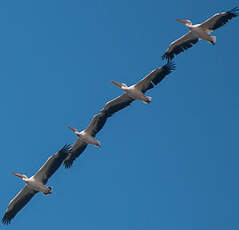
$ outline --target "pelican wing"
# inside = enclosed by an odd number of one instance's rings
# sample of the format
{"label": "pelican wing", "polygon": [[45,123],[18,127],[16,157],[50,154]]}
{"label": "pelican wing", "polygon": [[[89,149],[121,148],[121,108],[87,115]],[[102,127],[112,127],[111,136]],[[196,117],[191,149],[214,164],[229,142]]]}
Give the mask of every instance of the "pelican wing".
{"label": "pelican wing", "polygon": [[190,31],[191,32],[189,32],[178,39],[171,43],[169,47],[166,51],[162,57],[162,59],[165,59],[172,60],[174,57],[175,56],[191,47],[198,42],[199,38],[197,37]]}
{"label": "pelican wing", "polygon": [[35,175],[33,176],[36,180],[41,182],[44,184],[46,184],[49,178],[55,173],[67,156],[69,151],[70,147],[69,145],[65,145],[62,149],[55,154],[48,158],[48,159]]}
{"label": "pelican wing", "polygon": [[159,83],[169,74],[175,69],[175,64],[172,62],[168,62],[167,64],[159,68],[154,70],[140,81],[137,83],[136,83],[135,87],[142,91],[144,93],[148,90],[153,88],[153,87]]}
{"label": "pelican wing", "polygon": [[129,96],[125,93],[124,94],[106,103],[104,107],[101,111],[102,113],[106,114],[107,118],[111,116],[115,113],[121,110],[131,104],[134,100],[134,99]]}
{"label": "pelican wing", "polygon": [[67,157],[65,158],[64,163],[65,168],[70,168],[77,157],[79,157],[86,148],[87,146],[87,144],[83,142],[79,139],[77,139],[74,143],[69,152]]}
{"label": "pelican wing", "polygon": [[217,29],[224,25],[230,20],[234,17],[238,16],[238,11],[239,9],[236,7],[232,9],[231,10],[226,12],[218,13],[214,15],[210,18],[208,19],[200,25],[200,27],[211,30],[212,31]]}
{"label": "pelican wing", "polygon": [[26,185],[10,202],[6,211],[2,219],[2,223],[5,224],[10,224],[11,221],[20,210],[28,203],[37,192],[29,187],[30,186]]}
{"label": "pelican wing", "polygon": [[91,135],[91,136],[95,137],[95,136],[103,127],[107,119],[107,116],[103,113],[99,112],[101,113],[99,113],[93,117],[93,118],[89,125],[86,129],[85,131]]}

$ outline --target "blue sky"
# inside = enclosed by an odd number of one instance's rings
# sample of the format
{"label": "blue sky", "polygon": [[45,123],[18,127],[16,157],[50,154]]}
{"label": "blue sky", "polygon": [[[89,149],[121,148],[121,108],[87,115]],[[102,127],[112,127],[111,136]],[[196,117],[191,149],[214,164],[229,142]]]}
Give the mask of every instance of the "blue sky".
{"label": "blue sky", "polygon": [[[136,101],[129,107],[110,118],[97,137],[103,145],[98,149],[90,145],[69,171],[62,167],[47,183],[53,187],[53,195],[45,197],[40,193],[17,215],[10,226],[1,226],[2,229],[31,229],[33,224],[35,230],[45,228],[64,229],[112,229],[116,230],[129,229],[199,230],[203,229],[232,230],[239,228],[238,219],[239,192],[238,179],[238,139],[239,121],[238,60],[239,18],[236,18],[213,34],[217,36],[217,44],[214,46],[202,41],[189,50],[175,58],[177,69],[155,88],[147,93],[152,98],[152,103],[148,105]],[[38,170],[48,157],[57,151],[66,143],[73,143],[76,137],[66,127],[67,125],[83,130],[104,105],[107,101],[121,94],[120,89],[111,84],[110,80],[133,84],[155,68],[165,64],[161,57],[171,41],[184,34],[188,30],[181,24],[176,22],[175,18],[188,18],[194,23],[200,23],[217,12],[228,10],[238,5],[238,1],[201,1],[195,8],[195,2],[183,0],[178,2],[149,0],[139,1],[63,1],[59,0],[37,1],[13,1],[0,1],[0,54],[1,142],[1,212],[3,216],[8,203],[23,186],[22,182],[9,173],[15,171],[30,176]]]}

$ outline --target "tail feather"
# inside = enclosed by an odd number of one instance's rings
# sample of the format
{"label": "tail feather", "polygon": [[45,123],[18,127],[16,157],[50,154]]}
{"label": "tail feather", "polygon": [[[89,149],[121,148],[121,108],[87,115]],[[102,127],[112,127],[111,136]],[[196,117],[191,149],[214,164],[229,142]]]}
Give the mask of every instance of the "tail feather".
{"label": "tail feather", "polygon": [[100,141],[96,141],[95,145],[96,147],[100,147],[101,146],[101,142]]}
{"label": "tail feather", "polygon": [[152,98],[153,97],[146,96],[143,102],[146,104],[149,104],[151,102]]}
{"label": "tail feather", "polygon": [[46,187],[49,189],[47,191],[43,192],[44,195],[48,195],[52,193],[52,187],[48,186],[50,187]]}
{"label": "tail feather", "polygon": [[216,36],[211,36],[212,40],[211,44],[212,43],[214,46],[216,42]]}

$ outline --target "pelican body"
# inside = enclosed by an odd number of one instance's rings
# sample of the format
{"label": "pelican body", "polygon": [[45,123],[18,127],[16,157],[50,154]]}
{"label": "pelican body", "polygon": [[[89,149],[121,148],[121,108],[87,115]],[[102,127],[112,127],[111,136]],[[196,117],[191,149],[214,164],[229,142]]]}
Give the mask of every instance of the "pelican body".
{"label": "pelican body", "polygon": [[99,141],[98,141],[93,137],[90,135],[85,131],[81,131],[81,132],[77,134],[78,138],[82,141],[88,144],[91,144],[97,147],[99,147],[101,145]]}
{"label": "pelican body", "polygon": [[76,129],[69,126],[67,127],[71,130],[78,136],[79,140],[80,141],[85,143],[86,144],[91,144],[98,147],[100,146],[100,142],[96,140],[93,136],[89,134],[89,130],[87,130],[87,129],[80,132]]}
{"label": "pelican body", "polygon": [[22,178],[22,179],[29,187],[30,188],[34,190],[34,191],[41,192],[45,195],[51,194],[51,192],[52,188],[47,186],[43,184],[41,180],[39,180],[39,178],[33,176],[29,178],[25,175],[20,174],[18,173],[12,172],[12,174],[18,177]]}
{"label": "pelican body", "polygon": [[201,24],[192,25],[192,22],[189,20],[175,19],[179,22],[184,23],[187,27],[192,33],[192,37],[198,37],[199,39],[207,41],[215,46],[216,38],[215,36],[210,36],[210,34],[212,31],[201,26]]}
{"label": "pelican body", "polygon": [[132,99],[136,100],[140,100],[144,102],[145,103],[150,103],[151,101],[151,97],[145,96],[143,92],[138,88],[137,88],[136,84],[133,85],[128,87],[125,83],[119,83],[115,81],[110,81],[117,86],[118,86],[123,90],[125,91],[127,95],[131,97]]}
{"label": "pelican body", "polygon": [[192,25],[192,22],[189,20],[176,19],[176,21],[185,24],[190,31],[186,34],[171,43],[170,44],[168,48],[162,57],[162,59],[167,58],[165,59],[171,60],[177,55],[182,52],[183,52],[197,43],[199,40],[203,40],[207,41],[213,45],[215,45],[216,41],[216,37],[215,36],[211,36],[210,33],[226,24],[227,22],[233,18],[238,16],[238,11],[239,9],[236,7],[226,12],[217,13],[202,23],[200,24]]}
{"label": "pelican body", "polygon": [[112,109],[113,107],[115,111],[118,111],[118,107],[122,105],[127,106],[134,100],[140,100],[145,103],[147,104],[151,102],[152,98],[143,94],[148,90],[151,89],[163,80],[167,75],[171,73],[171,71],[175,69],[175,64],[172,62],[168,62],[168,63],[160,68],[154,70],[149,74],[134,85],[128,86],[124,83],[120,83],[115,81],[110,81],[114,84],[122,89],[126,93],[121,96],[107,103],[102,111],[106,111],[106,109],[110,110],[112,106]]}

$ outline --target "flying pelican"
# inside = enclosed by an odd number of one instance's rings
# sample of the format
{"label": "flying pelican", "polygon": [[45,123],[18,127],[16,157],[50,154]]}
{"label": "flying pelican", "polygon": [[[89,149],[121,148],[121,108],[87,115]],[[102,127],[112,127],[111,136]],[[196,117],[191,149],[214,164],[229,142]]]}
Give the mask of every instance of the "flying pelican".
{"label": "flying pelican", "polygon": [[71,167],[74,161],[86,148],[88,144],[91,144],[97,147],[101,146],[100,145],[100,142],[94,138],[98,132],[102,129],[107,119],[107,115],[103,113],[100,112],[100,113],[94,116],[88,127],[84,130],[80,132],[76,129],[69,126],[67,127],[71,130],[76,134],[78,138],[74,143],[70,149],[69,153],[64,162],[64,166],[67,168]]}
{"label": "flying pelican", "polygon": [[220,13],[217,13],[210,18],[205,21],[201,24],[192,25],[192,22],[189,20],[176,19],[176,21],[180,22],[185,24],[190,31],[191,32],[189,32],[173,42],[170,45],[162,57],[163,59],[165,58],[169,60],[173,60],[174,56],[186,50],[191,47],[195,44],[201,39],[207,41],[212,44],[215,45],[216,41],[216,36],[210,36],[210,33],[215,30],[219,28],[225,24],[234,17],[238,16],[238,11],[239,9],[236,7],[229,11]]}
{"label": "flying pelican", "polygon": [[148,90],[151,89],[164,79],[166,75],[167,75],[172,72],[171,71],[175,69],[175,64],[172,62],[168,62],[168,63],[160,68],[158,68],[154,70],[149,74],[141,80],[135,84],[130,86],[128,86],[124,83],[119,83],[115,81],[110,81],[114,84],[122,89],[125,93],[117,98],[107,103],[106,104],[102,111],[109,114],[110,113],[112,114],[120,109],[129,105],[132,101],[137,100],[141,100],[142,102],[147,104],[150,103],[152,98],[143,94]]}
{"label": "flying pelican", "polygon": [[100,146],[100,142],[94,139],[96,135],[103,127],[106,122],[106,120],[110,117],[115,113],[121,110],[129,105],[136,99],[142,100],[146,103],[150,103],[151,99],[150,97],[145,97],[143,93],[152,88],[165,78],[164,77],[170,73],[175,67],[174,63],[170,62],[160,68],[156,69],[136,84],[132,86],[128,87],[124,84],[113,81],[112,82],[127,92],[124,94],[106,103],[103,109],[96,115],[95,115],[87,129],[80,132],[74,128],[68,127],[70,129],[79,137],[74,143],[70,150],[68,155],[64,162],[65,168],[70,168],[77,157],[79,157],[81,153],[85,150],[88,144],[92,144],[96,146]]}
{"label": "flying pelican", "polygon": [[5,224],[10,224],[11,221],[15,216],[32,198],[36,193],[41,192],[45,195],[51,194],[52,190],[52,187],[49,187],[45,185],[50,177],[52,176],[61,165],[63,161],[66,157],[68,153],[70,147],[69,145],[65,145],[61,150],[49,158],[39,170],[36,174],[29,178],[25,175],[23,175],[19,173],[12,172],[12,174],[18,177],[22,178],[26,185],[25,186],[10,202],[6,211],[2,219],[2,223]]}

